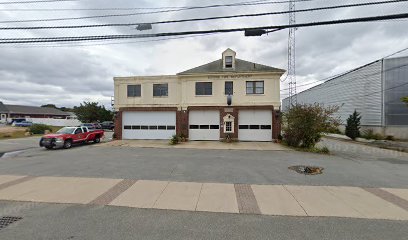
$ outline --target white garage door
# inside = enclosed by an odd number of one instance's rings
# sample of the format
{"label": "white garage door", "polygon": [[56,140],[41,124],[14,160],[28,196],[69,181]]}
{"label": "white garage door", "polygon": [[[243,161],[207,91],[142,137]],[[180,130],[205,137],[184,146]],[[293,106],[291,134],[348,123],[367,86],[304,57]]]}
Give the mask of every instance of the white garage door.
{"label": "white garage door", "polygon": [[122,121],[122,139],[170,139],[176,132],[176,112],[172,112],[168,111],[164,112],[136,112],[123,112]]}
{"label": "white garage door", "polygon": [[272,141],[272,110],[239,110],[239,129],[238,136],[239,140],[244,141]]}
{"label": "white garage door", "polygon": [[189,140],[219,140],[220,134],[220,115],[219,111],[209,110],[202,111],[189,111]]}

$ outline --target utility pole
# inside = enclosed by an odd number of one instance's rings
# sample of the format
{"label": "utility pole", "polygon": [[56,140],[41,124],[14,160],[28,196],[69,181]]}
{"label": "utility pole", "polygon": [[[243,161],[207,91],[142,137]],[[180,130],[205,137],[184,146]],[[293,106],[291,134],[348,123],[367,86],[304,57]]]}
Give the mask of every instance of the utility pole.
{"label": "utility pole", "polygon": [[[296,57],[295,46],[296,48],[295,34],[296,28],[289,28],[288,47],[288,73],[287,78],[289,82],[289,108],[297,104],[297,100],[296,79]],[[289,5],[289,25],[293,25],[296,24],[296,19],[294,9],[295,11],[295,0],[290,0]]]}

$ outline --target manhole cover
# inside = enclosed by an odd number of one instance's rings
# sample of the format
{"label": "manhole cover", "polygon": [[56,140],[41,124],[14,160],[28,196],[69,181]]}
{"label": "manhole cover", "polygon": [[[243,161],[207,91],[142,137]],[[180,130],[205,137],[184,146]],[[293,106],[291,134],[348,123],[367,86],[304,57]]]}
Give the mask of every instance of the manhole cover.
{"label": "manhole cover", "polygon": [[324,168],[315,166],[309,166],[300,165],[296,166],[293,166],[287,167],[291,170],[293,170],[297,172],[298,173],[308,175],[313,175],[322,174],[322,172]]}
{"label": "manhole cover", "polygon": [[22,217],[6,216],[2,217],[0,217],[0,230],[4,228],[13,223],[22,219]]}

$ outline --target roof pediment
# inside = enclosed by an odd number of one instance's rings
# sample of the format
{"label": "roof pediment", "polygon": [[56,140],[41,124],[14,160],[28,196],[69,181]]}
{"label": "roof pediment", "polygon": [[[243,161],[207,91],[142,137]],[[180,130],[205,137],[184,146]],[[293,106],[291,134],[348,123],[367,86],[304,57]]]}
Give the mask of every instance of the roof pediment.
{"label": "roof pediment", "polygon": [[285,70],[269,66],[256,63],[243,60],[237,58],[235,61],[235,69],[227,69],[223,68],[223,60],[221,59],[202,65],[179,73],[177,75],[203,74],[212,73],[229,73],[234,72],[241,73],[245,73],[252,72],[250,73],[261,72],[274,72],[284,74]]}

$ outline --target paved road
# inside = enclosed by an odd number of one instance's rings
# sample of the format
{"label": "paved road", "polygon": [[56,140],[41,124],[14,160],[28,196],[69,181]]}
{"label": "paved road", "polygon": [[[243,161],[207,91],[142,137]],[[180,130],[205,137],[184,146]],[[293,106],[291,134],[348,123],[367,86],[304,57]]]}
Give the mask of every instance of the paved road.
{"label": "paved road", "polygon": [[0,231],[0,239],[38,240],[49,239],[175,239],[263,239],[292,240],[296,239],[309,240],[321,239],[340,240],[406,239],[408,235],[408,223],[404,221],[386,221],[361,219],[331,218],[280,217],[272,216],[227,214],[219,213],[203,213],[180,211],[144,209],[135,209],[123,207],[75,205],[67,204],[53,204],[10,202],[0,202],[0,209],[8,215],[22,216],[24,218]]}
{"label": "paved road", "polygon": [[[25,150],[29,149],[38,148],[40,137],[25,137],[27,138],[8,139],[0,140],[0,153],[10,152],[14,151]],[[108,141],[111,140],[113,132],[105,132],[106,137],[104,141]]]}
{"label": "paved road", "polygon": [[[394,156],[372,154],[368,155],[349,152],[335,152],[335,156],[289,151],[261,151],[217,150],[173,149],[102,147],[90,145],[85,145],[66,150],[57,150],[49,151],[40,148],[32,149],[10,158],[0,158],[0,174],[40,176],[65,176],[121,178],[174,181],[203,182],[265,184],[318,185],[374,187],[387,187],[408,188],[408,159],[398,153]],[[325,167],[323,175],[307,176],[296,173],[288,169],[289,166],[301,164]]]}
{"label": "paved road", "polygon": [[[0,159],[0,174],[47,176],[72,176],[140,179],[203,182],[242,183],[256,184],[337,185],[371,187],[408,187],[408,163],[406,155],[392,151],[372,149],[362,145],[358,145],[331,140],[323,140],[335,155],[331,156],[289,151],[263,151],[166,149],[99,147],[92,145],[79,146],[68,150],[57,150],[49,151],[39,148],[29,149],[15,156]],[[400,221],[357,219],[330,217],[282,217],[258,215],[195,212],[151,209],[140,209],[112,206],[98,206],[67,204],[53,204],[22,202],[0,201],[0,216],[8,215],[24,217],[21,221],[14,223],[0,231],[0,239],[343,239],[404,239],[408,234],[408,221]],[[325,168],[324,174],[315,176],[305,176],[290,171],[286,167],[297,164],[319,165]],[[6,144],[0,142],[0,149]]]}

